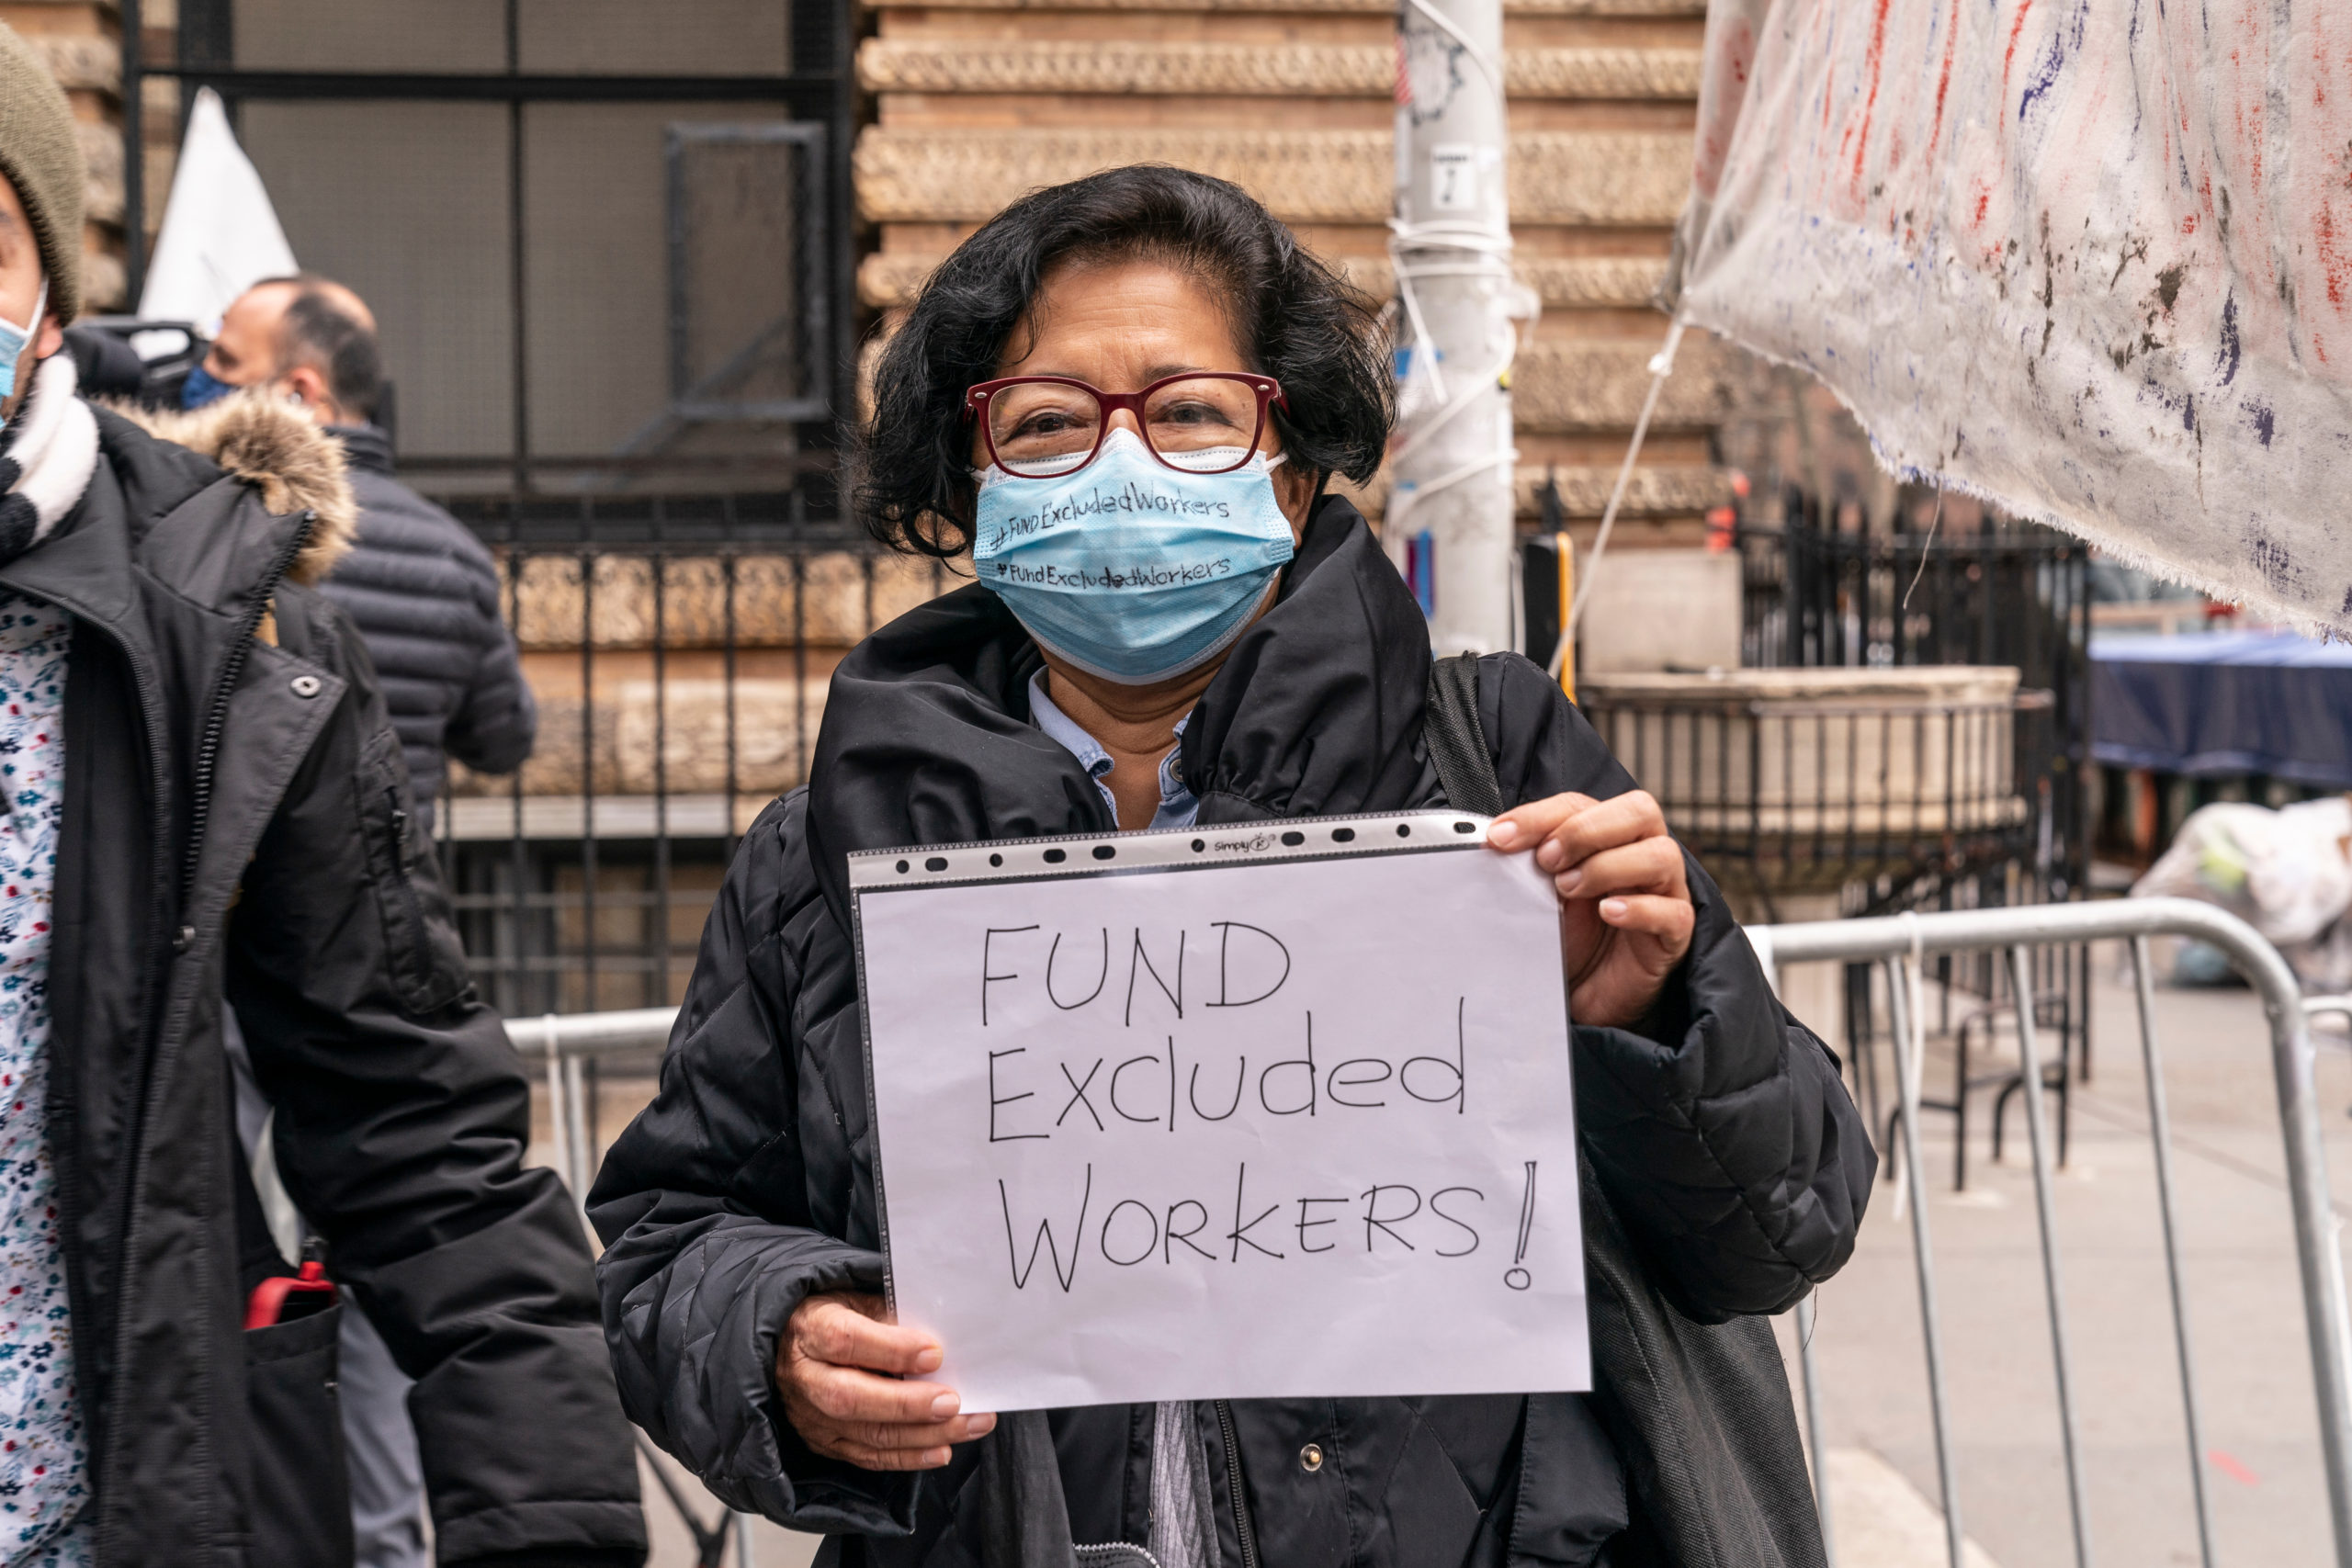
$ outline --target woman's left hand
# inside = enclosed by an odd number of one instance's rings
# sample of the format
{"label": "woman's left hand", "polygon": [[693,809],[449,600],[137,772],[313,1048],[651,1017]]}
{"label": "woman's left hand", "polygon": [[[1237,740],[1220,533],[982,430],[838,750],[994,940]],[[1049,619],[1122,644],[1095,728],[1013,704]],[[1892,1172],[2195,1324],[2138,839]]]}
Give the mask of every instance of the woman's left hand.
{"label": "woman's left hand", "polygon": [[1498,852],[1533,851],[1538,867],[1552,874],[1561,905],[1563,956],[1573,1021],[1581,1024],[1628,1027],[1648,1014],[1668,976],[1690,949],[1694,919],[1681,849],[1668,833],[1661,810],[1652,795],[1637,790],[1602,801],[1573,792],[1521,806],[1491,823],[1487,841]]}

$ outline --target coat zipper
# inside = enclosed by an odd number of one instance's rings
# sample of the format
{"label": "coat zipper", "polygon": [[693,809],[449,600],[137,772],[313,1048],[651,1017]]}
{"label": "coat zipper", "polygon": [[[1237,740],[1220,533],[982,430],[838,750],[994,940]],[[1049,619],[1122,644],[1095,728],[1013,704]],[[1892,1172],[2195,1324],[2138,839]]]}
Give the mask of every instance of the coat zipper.
{"label": "coat zipper", "polygon": [[[252,645],[278,588],[316,524],[316,511],[305,511],[258,584],[253,604],[241,617],[223,668],[209,701],[191,790],[190,837],[180,878],[176,929],[170,945],[175,955],[192,948],[195,933],[188,918],[230,699],[250,655]],[[141,1296],[134,1285],[125,1284],[115,1324],[119,1349],[128,1336],[128,1325],[135,1322]],[[115,1514],[101,1512],[97,1543],[101,1561],[116,1555],[107,1549],[120,1540]],[[152,1057],[133,1151],[153,1122],[153,1074],[161,1062]],[[144,1163],[134,1151],[133,1166],[125,1191],[125,1205],[134,1202]],[[168,998],[170,964],[166,958],[160,965],[159,1004]],[[126,1213],[123,1235],[127,1257],[135,1228],[130,1213]],[[134,655],[134,677],[143,676],[151,687],[159,683],[153,670],[141,670]]]}
{"label": "coat zipper", "polygon": [[[422,953],[426,942],[424,912],[406,866],[406,832],[410,816],[401,801],[398,786],[394,784],[385,789],[392,834],[392,875],[401,891],[408,919],[408,933]],[[429,970],[429,964],[420,965]]]}
{"label": "coat zipper", "polygon": [[201,852],[207,832],[215,776],[231,698],[249,658],[263,617],[268,613],[277,592],[316,524],[316,511],[305,511],[258,584],[253,601],[241,618],[223,667],[209,700],[196,759],[191,789],[190,834],[180,878],[180,923],[175,951],[184,952],[194,943],[195,931],[188,920]]}
{"label": "coat zipper", "polygon": [[1243,1568],[1259,1568],[1260,1561],[1252,1524],[1243,1492],[1243,1476],[1238,1451],[1238,1437],[1229,1400],[1216,1400],[1214,1404],[1224,1450],[1230,1499]]}

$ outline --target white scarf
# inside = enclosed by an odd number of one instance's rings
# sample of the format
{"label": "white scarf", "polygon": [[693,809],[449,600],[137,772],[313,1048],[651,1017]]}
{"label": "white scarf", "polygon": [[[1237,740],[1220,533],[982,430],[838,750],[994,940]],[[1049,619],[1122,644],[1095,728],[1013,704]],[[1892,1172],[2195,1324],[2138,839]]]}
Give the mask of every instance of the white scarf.
{"label": "white scarf", "polygon": [[61,352],[40,362],[27,397],[0,436],[0,562],[9,561],[50,537],[87,491],[98,457],[97,426],[89,407],[77,397],[77,372],[70,355]]}

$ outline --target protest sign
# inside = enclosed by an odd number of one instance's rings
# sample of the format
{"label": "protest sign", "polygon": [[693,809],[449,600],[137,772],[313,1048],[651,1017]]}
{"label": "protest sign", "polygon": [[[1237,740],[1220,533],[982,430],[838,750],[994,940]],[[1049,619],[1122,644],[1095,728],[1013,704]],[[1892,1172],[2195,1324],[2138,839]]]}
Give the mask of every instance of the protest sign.
{"label": "protest sign", "polygon": [[1509,1393],[1589,1387],[1566,1007],[1554,888],[1528,857],[1487,851],[1480,818],[1427,813],[920,849],[851,856],[881,1206],[896,1313],[941,1337],[944,1381],[978,1411],[1178,1399]]}

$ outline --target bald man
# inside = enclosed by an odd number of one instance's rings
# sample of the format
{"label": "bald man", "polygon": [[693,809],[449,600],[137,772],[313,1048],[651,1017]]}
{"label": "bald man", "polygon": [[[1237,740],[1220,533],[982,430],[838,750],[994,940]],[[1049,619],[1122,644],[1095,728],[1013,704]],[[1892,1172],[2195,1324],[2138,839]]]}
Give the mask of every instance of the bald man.
{"label": "bald man", "polygon": [[450,755],[480,773],[510,773],[530,755],[537,711],[499,610],[499,581],[491,557],[470,530],[397,480],[390,436],[374,423],[384,386],[374,316],[357,295],[339,282],[307,274],[259,282],[231,305],[207,356],[183,386],[182,405],[194,409],[239,389],[257,388],[295,406],[341,443],[361,512],[356,547],[322,587],[357,623],[377,666],[395,727],[401,739],[418,807],[429,827]]}
{"label": "bald man", "polygon": [[[258,283],[230,306],[209,352],[183,387],[182,406],[193,409],[250,388],[297,408],[342,445],[359,514],[356,545],[319,588],[356,623],[375,665],[393,725],[402,744],[416,807],[429,828],[448,753],[487,773],[512,771],[533,748],[537,712],[511,637],[499,615],[499,584],[491,557],[468,528],[396,480],[389,435],[373,423],[383,386],[373,315],[356,293],[331,279],[304,275]],[[342,1325],[342,1407],[348,1451],[356,1568],[425,1568],[423,1458],[405,1407],[410,1387],[373,1325],[353,1312]],[[229,1043],[238,1067],[238,1129],[249,1154],[263,1145],[270,1108],[250,1077],[238,1037]]]}

